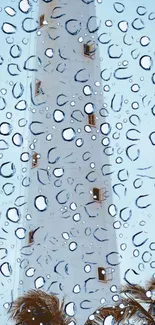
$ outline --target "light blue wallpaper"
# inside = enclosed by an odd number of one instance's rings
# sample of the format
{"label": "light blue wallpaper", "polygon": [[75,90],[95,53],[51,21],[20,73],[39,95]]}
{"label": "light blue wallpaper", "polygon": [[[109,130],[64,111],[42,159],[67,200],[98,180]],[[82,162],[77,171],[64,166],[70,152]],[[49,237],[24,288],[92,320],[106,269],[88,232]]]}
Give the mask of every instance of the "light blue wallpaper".
{"label": "light blue wallpaper", "polygon": [[[155,80],[154,58],[155,54],[154,41],[155,18],[154,1],[126,0],[117,1],[111,0],[1,0],[0,9],[0,166],[0,319],[3,324],[10,324],[7,320],[12,301],[31,288],[41,289],[56,295],[61,299],[66,296],[66,314],[75,317],[75,324],[83,324],[91,313],[100,305],[113,306],[119,299],[118,289],[122,283],[137,283],[144,284],[147,279],[154,275],[155,261],[154,212],[155,208],[154,198],[155,176],[154,158],[155,146],[155,102],[154,98]],[[98,282],[97,267],[106,267],[112,274],[112,279],[106,283]],[[94,202],[92,191],[94,187],[101,189],[101,202]],[[83,56],[83,44],[91,45],[91,57]],[[95,113],[96,127],[89,126],[88,115]],[[37,81],[41,81],[39,95],[35,97],[35,86]],[[39,17],[44,13],[44,26],[39,29]],[[32,168],[33,153],[37,153],[37,166]],[[28,239],[29,231],[33,232],[33,243],[29,244]]]}

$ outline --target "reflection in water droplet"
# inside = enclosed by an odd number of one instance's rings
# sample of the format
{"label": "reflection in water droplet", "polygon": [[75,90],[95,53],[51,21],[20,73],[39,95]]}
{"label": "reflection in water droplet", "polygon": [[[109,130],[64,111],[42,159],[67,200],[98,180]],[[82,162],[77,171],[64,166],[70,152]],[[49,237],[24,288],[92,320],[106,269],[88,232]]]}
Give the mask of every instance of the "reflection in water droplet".
{"label": "reflection in water droplet", "polygon": [[0,134],[4,135],[5,136],[10,135],[12,131],[12,127],[11,124],[4,122],[0,124]]}
{"label": "reflection in water droplet", "polygon": [[124,251],[125,251],[127,247],[126,243],[122,243],[120,246],[121,250]]}
{"label": "reflection in water droplet", "polygon": [[73,291],[75,294],[79,293],[81,291],[80,284],[79,286],[78,284],[74,286]]}
{"label": "reflection in water droplet", "polygon": [[120,21],[118,24],[119,29],[123,32],[125,32],[123,33],[127,32],[128,28],[128,22],[126,21]]}
{"label": "reflection in water droplet", "polygon": [[13,144],[19,147],[23,144],[23,138],[21,134],[19,133],[17,133],[13,135],[12,140]]}
{"label": "reflection in water droplet", "polygon": [[[118,295],[114,295],[112,298],[113,301],[116,302],[119,300],[119,296]],[[113,319],[112,318],[112,320],[113,320]],[[112,323],[113,325],[113,322]]]}
{"label": "reflection in water droplet", "polygon": [[139,63],[141,67],[145,70],[151,70],[152,64],[153,66],[153,61],[151,57],[147,55],[145,55],[141,57]]}
{"label": "reflection in water droplet", "polygon": [[138,92],[140,90],[140,86],[138,84],[134,84],[131,86],[131,90],[134,92]]}
{"label": "reflection in water droplet", "polygon": [[83,139],[81,138],[80,138],[75,141],[77,142],[75,142],[77,147],[81,147],[84,143]]}
{"label": "reflection in water droplet", "polygon": [[111,20],[107,20],[106,22],[105,20],[105,24],[107,27],[111,27],[113,24]]}
{"label": "reflection in water droplet", "polygon": [[36,270],[32,267],[28,269],[25,273],[27,277],[32,277],[35,273]]}
{"label": "reflection in water droplet", "polygon": [[27,220],[31,220],[32,218],[33,217],[29,214],[27,214],[26,217]]}
{"label": "reflection in water droplet", "polygon": [[37,209],[42,212],[46,210],[47,210],[48,206],[48,202],[47,197],[43,196],[44,195],[40,195],[36,197],[34,201],[34,204]]}
{"label": "reflection in water droplet", "polygon": [[12,271],[13,271],[11,266],[8,262],[4,262],[1,266],[0,270],[3,276],[8,277],[10,277],[12,275]]}
{"label": "reflection in water droplet", "polygon": [[17,223],[19,221],[21,216],[19,210],[16,208],[12,207],[11,209],[11,207],[7,210],[6,215],[7,219],[15,223]]}
{"label": "reflection in water droplet", "polygon": [[121,227],[121,222],[120,221],[116,221],[116,223],[115,221],[113,225],[114,229],[120,229]]}
{"label": "reflection in water droplet", "polygon": [[95,105],[92,103],[87,103],[84,107],[84,109],[85,113],[90,114],[92,114],[95,110]]}
{"label": "reflection in water droplet", "polygon": [[137,102],[133,102],[132,104],[132,108],[136,110],[137,109],[139,108],[139,103]]}
{"label": "reflection in water droplet", "polygon": [[75,138],[75,134],[76,136],[75,130],[72,128],[66,128],[68,129],[64,129],[62,132],[62,138],[66,141],[73,141]]}
{"label": "reflection in water droplet", "polygon": [[45,281],[44,277],[40,277],[42,276],[38,277],[37,280],[36,278],[34,282],[36,290],[37,289],[39,289],[43,287],[45,283]]}
{"label": "reflection in water droplet", "polygon": [[117,213],[117,209],[115,205],[113,204],[109,206],[108,210],[109,214],[113,217],[115,217]]}
{"label": "reflection in water droplet", "polygon": [[112,285],[114,286],[111,286],[110,290],[112,291],[110,292],[116,292],[117,290],[117,289],[116,285]]}
{"label": "reflection in water droplet", "polygon": [[62,237],[66,240],[68,240],[70,237],[68,233],[66,232],[65,231],[62,235]]}
{"label": "reflection in water droplet", "polygon": [[109,123],[103,123],[102,125],[101,123],[100,130],[101,128],[101,133],[105,135],[108,135],[111,131],[111,127]]}
{"label": "reflection in water droplet", "polygon": [[73,220],[77,222],[80,221],[81,217],[79,213],[78,213],[73,216]]}
{"label": "reflection in water droplet", "polygon": [[15,16],[16,12],[14,9],[15,8],[9,7],[5,7],[5,11],[8,15],[12,17]]}
{"label": "reflection in water droplet", "polygon": [[55,177],[59,177],[58,178],[63,176],[64,172],[64,169],[62,168],[58,168],[54,169],[53,173]]}
{"label": "reflection in water droplet", "polygon": [[7,23],[3,23],[2,27],[2,31],[3,29],[4,33],[9,34],[14,34],[16,31],[16,26],[12,24]]}
{"label": "reflection in water droplet", "polygon": [[75,315],[76,311],[76,307],[74,302],[72,302],[68,303],[65,307],[65,311],[68,316],[73,317]]}
{"label": "reflection in water droplet", "polygon": [[69,248],[71,251],[75,251],[77,248],[77,243],[76,242],[72,242],[69,244]]}
{"label": "reflection in water droplet", "polygon": [[140,43],[142,46],[146,46],[149,45],[150,41],[150,38],[146,36],[144,36],[140,38]]}
{"label": "reflection in water droplet", "polygon": [[54,54],[53,49],[49,48],[47,50],[46,48],[45,54],[48,58],[52,58]]}
{"label": "reflection in water droplet", "polygon": [[83,91],[86,96],[88,96],[92,94],[92,90],[90,86],[88,85],[87,85],[83,87]]}
{"label": "reflection in water droplet", "polygon": [[91,266],[87,264],[86,266],[85,264],[84,270],[87,274],[88,273],[91,271]]}
{"label": "reflection in water droplet", "polygon": [[15,231],[15,233],[16,237],[20,239],[24,239],[26,234],[26,229],[24,228],[17,228]]}
{"label": "reflection in water droplet", "polygon": [[133,256],[138,257],[139,255],[139,250],[135,249],[133,252]]}

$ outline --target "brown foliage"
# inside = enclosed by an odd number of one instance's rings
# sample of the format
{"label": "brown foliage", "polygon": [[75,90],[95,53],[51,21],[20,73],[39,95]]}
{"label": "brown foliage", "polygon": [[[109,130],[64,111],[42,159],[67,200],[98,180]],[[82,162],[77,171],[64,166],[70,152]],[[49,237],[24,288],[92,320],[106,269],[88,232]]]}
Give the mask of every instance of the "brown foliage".
{"label": "brown foliage", "polygon": [[[139,285],[127,285],[122,287],[120,291],[120,296],[119,303],[113,307],[101,307],[96,310],[93,314],[94,316],[94,320],[87,320],[85,325],[90,325],[102,323],[103,324],[104,319],[109,315],[113,316],[116,323],[121,321],[123,325],[123,323],[128,320],[132,318],[136,323],[146,324],[151,325],[155,324],[155,302],[150,298],[152,297],[147,297],[146,292],[149,291],[155,291],[155,279],[152,278],[150,281],[148,281],[145,288]],[[146,310],[143,305],[148,306]]]}
{"label": "brown foliage", "polygon": [[10,313],[10,318],[16,322],[16,324],[31,325],[40,325],[41,322],[44,325],[67,325],[71,319],[66,316],[64,309],[64,299],[59,306],[59,300],[56,296],[50,295],[40,290],[30,290],[25,294],[14,301]]}

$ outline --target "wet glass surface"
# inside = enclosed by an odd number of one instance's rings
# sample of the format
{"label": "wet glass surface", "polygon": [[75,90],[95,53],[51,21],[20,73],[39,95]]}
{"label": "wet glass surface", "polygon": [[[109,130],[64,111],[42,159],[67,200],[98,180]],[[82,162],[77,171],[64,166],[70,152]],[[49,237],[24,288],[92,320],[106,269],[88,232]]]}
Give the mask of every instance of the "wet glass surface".
{"label": "wet glass surface", "polygon": [[[40,289],[57,296],[61,299],[66,295],[65,308],[67,315],[75,317],[75,323],[82,325],[99,305],[112,306],[119,300],[119,289],[121,284],[143,284],[153,276],[155,267],[154,204],[155,172],[154,160],[155,150],[155,100],[154,35],[155,13],[153,0],[120,0],[39,0],[1,0],[0,7],[0,162],[0,256],[0,319],[3,324],[11,324],[7,319],[13,300],[31,288]],[[105,283],[98,281],[97,267],[110,268],[113,279]],[[93,188],[100,188],[101,202],[96,202],[93,197]],[[95,114],[95,126],[89,125],[88,115]],[[84,55],[84,45],[90,45],[90,55]],[[40,15],[44,15],[43,27],[39,27]],[[33,242],[29,243],[29,231],[33,231]]]}

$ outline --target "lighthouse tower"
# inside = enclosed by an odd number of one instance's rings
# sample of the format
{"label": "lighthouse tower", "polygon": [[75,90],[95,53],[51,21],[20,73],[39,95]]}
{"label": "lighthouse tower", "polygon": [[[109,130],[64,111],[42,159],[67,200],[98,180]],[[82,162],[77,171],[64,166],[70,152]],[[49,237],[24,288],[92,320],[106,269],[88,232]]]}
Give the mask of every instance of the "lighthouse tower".
{"label": "lighthouse tower", "polygon": [[[154,84],[153,62],[151,45],[152,25],[154,20],[153,1],[140,5],[138,0],[131,1],[97,0],[7,0],[0,7],[1,35],[0,66],[0,200],[1,207],[0,230],[0,295],[1,299],[0,316],[3,324],[9,324],[7,317],[12,301],[31,288],[40,289],[57,296],[61,300],[65,295],[66,313],[76,319],[72,324],[83,324],[95,309],[100,305],[113,306],[119,299],[118,292],[121,283],[138,283],[153,275],[154,262],[153,255],[154,246],[151,222],[153,215],[154,168],[153,164],[154,142],[154,106],[153,102]],[[146,119],[150,127],[146,129]]]}

